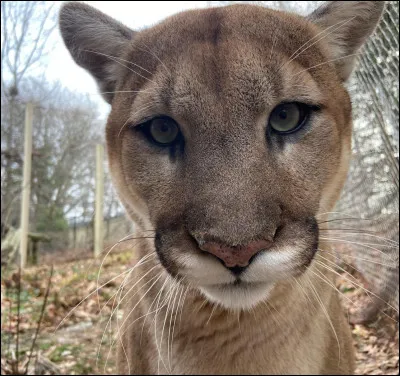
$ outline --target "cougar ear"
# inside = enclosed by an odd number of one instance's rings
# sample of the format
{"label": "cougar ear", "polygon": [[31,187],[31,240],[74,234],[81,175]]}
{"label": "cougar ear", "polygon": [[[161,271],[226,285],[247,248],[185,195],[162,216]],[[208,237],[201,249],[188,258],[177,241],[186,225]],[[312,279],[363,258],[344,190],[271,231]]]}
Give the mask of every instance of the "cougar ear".
{"label": "cougar ear", "polygon": [[[114,92],[116,83],[118,63],[116,57],[119,57],[125,45],[132,37],[134,33],[133,31],[119,22],[92,7],[82,3],[76,2],[70,2],[63,5],[60,11],[59,18],[59,24],[62,37],[66,46],[77,64],[89,71],[96,80],[100,88],[101,92]],[[112,103],[113,93],[106,93],[102,95],[108,103]]]}
{"label": "cougar ear", "polygon": [[354,55],[360,47],[364,44],[366,40],[373,32],[381,17],[384,7],[384,1],[329,1],[324,4],[307,16],[308,20],[317,25],[321,29],[326,31],[321,34],[321,42],[326,42],[331,53],[330,57],[334,62],[340,76],[343,81],[347,80],[353,68],[356,59]]}

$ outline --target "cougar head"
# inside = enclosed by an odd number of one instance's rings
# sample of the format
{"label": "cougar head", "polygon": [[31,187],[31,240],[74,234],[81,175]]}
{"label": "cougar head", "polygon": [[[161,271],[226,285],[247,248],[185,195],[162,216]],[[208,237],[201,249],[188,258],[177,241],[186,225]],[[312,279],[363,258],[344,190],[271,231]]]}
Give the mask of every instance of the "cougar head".
{"label": "cougar head", "polygon": [[352,2],[329,2],[306,17],[249,5],[239,5],[182,12],[140,32],[135,32],[93,8],[80,3],[67,3],[60,12],[60,25],[63,38],[75,61],[93,75],[111,108],[106,130],[107,147],[111,174],[122,201],[132,218],[145,230],[155,229],[155,246],[160,264],[174,277],[184,279],[213,301],[232,309],[247,309],[265,298],[277,283],[304,272],[318,249],[318,216],[332,209],[346,178],[351,148],[351,102],[343,83],[350,75],[357,51],[374,28],[380,17],[383,6],[381,2],[356,1]]}

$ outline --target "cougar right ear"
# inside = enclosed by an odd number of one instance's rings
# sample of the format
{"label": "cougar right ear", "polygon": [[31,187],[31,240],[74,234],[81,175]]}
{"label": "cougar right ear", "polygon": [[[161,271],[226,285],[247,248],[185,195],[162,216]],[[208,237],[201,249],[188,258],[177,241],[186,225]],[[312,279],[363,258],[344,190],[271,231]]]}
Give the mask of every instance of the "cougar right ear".
{"label": "cougar right ear", "polygon": [[335,63],[339,74],[343,81],[347,80],[353,68],[355,60],[354,55],[372,33],[380,20],[384,7],[384,1],[328,1],[309,15],[306,18],[322,29],[326,29],[325,37],[321,37],[321,41],[327,42],[331,54],[331,58]]}
{"label": "cougar right ear", "polygon": [[130,41],[134,33],[133,31],[119,22],[92,7],[82,3],[76,2],[69,2],[62,6],[59,16],[59,20],[60,30],[65,44],[77,64],[89,71],[96,80],[102,93],[103,92],[109,92],[102,95],[108,103],[111,103],[117,78],[118,59],[126,43]]}

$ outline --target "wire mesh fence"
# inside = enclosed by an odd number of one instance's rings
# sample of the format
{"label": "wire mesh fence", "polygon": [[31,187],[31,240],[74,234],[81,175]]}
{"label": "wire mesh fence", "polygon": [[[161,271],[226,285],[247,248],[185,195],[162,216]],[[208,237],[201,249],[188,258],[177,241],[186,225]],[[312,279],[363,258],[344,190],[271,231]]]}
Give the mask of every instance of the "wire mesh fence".
{"label": "wire mesh fence", "polygon": [[[45,232],[49,239],[47,242],[43,242],[40,247],[40,262],[45,262],[49,260],[65,261],[69,261],[94,257],[94,243],[95,239],[94,228],[94,220],[82,221],[77,217],[73,217],[69,222],[69,226],[63,231],[59,231]],[[103,225],[103,234],[104,256],[112,246],[114,252],[129,246],[128,242],[121,241],[134,232],[134,224],[123,214],[104,218]]]}
{"label": "wire mesh fence", "polygon": [[353,157],[347,181],[332,218],[348,218],[340,221],[332,227],[338,229],[331,234],[340,233],[341,238],[348,239],[336,247],[339,257],[350,263],[363,274],[372,293],[371,305],[365,310],[374,312],[390,302],[397,308],[399,304],[398,288],[399,274],[399,156],[399,1],[388,1],[383,16],[374,34],[362,49],[358,64],[349,84],[349,91],[352,97],[354,118],[353,139]]}

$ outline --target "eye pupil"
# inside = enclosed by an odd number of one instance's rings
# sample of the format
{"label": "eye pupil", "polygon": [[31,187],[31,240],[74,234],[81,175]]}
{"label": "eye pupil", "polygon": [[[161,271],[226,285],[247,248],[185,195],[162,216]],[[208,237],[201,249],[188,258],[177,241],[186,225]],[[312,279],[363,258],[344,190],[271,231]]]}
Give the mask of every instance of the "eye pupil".
{"label": "eye pupil", "polygon": [[279,134],[285,134],[292,133],[300,129],[306,121],[311,110],[309,106],[301,103],[295,102],[289,103],[282,103],[275,107],[271,113],[269,120],[269,125],[273,131]]}
{"label": "eye pupil", "polygon": [[173,119],[166,117],[157,117],[143,124],[142,129],[149,139],[151,141],[162,146],[168,146],[173,144],[177,140],[180,133],[179,128],[177,124]]}

